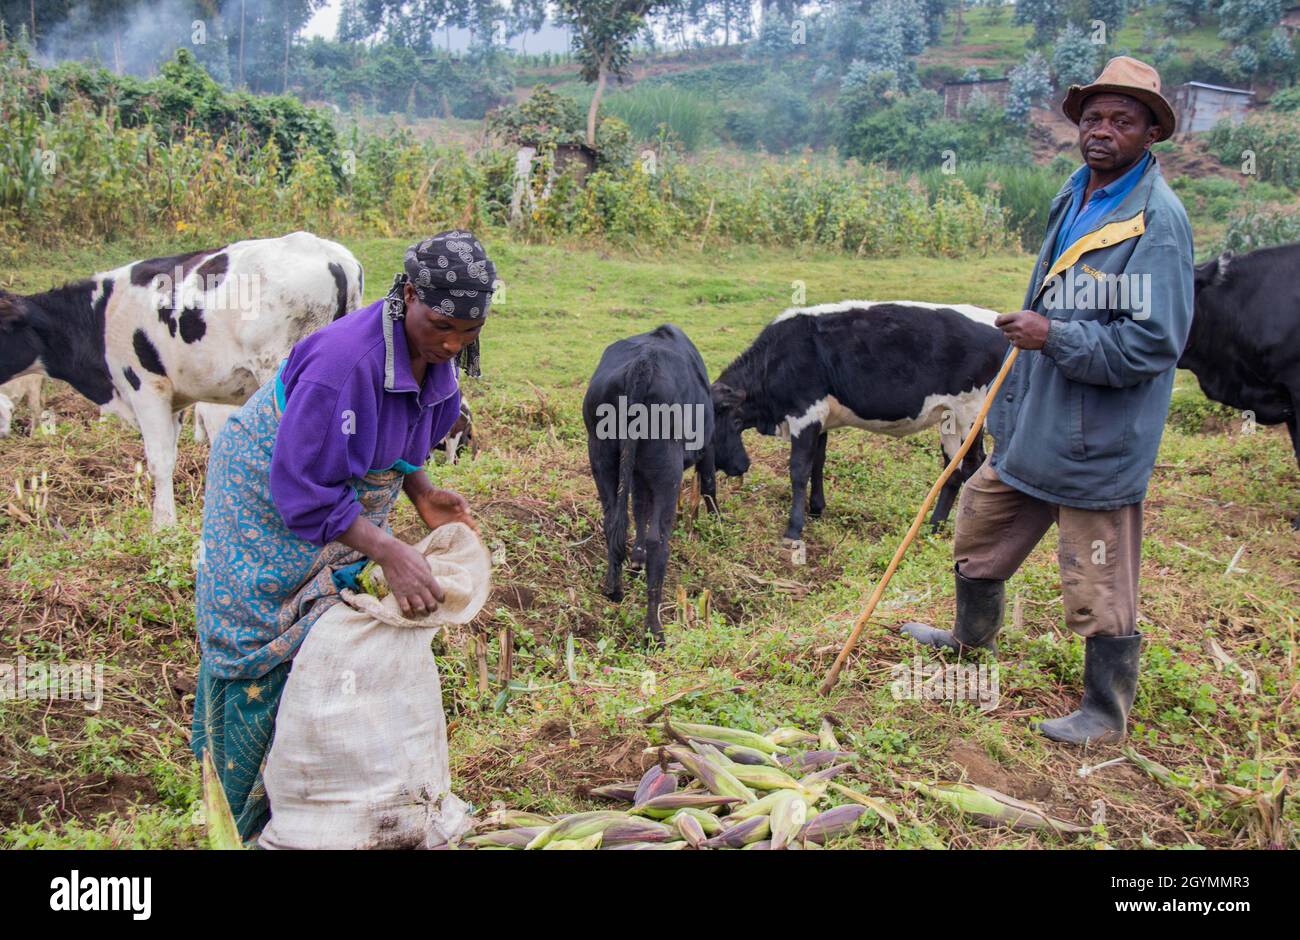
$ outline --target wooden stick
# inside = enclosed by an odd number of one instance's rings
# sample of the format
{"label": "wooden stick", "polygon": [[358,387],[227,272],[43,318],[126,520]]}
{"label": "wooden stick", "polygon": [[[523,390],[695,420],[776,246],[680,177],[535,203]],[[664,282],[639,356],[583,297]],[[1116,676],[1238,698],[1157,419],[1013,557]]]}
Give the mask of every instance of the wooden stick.
{"label": "wooden stick", "polygon": [[1014,363],[1019,351],[1019,347],[1013,347],[992,383],[974,423],[958,451],[949,462],[932,487],[919,509],[909,530],[896,551],[886,571],[867,604],[856,620],[848,638],[833,664],[820,688],[821,695],[827,695],[834,686],[846,660],[853,648],[863,627],[874,611],[885,589],[898,567],[905,552],[919,531],[926,513],[947,481],[960,465],[982,430],[984,421],[994,399]]}

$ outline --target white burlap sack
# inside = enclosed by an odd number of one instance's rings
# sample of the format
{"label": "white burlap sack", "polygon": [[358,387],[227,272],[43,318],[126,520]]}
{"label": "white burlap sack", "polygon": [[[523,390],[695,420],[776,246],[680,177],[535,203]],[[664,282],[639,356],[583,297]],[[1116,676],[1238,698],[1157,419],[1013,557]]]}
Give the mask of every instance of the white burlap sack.
{"label": "white burlap sack", "polygon": [[446,729],[437,669],[430,643],[442,624],[467,624],[484,605],[490,589],[490,556],[472,531],[458,522],[437,528],[414,547],[426,555],[432,572],[445,592],[445,600],[428,618],[415,622],[402,616],[396,600],[343,591],[344,601],[326,612],[312,627],[295,658],[278,711],[274,738],[263,774],[273,816],[258,840],[263,849],[431,848],[443,844],[470,827],[465,804],[450,792]]}

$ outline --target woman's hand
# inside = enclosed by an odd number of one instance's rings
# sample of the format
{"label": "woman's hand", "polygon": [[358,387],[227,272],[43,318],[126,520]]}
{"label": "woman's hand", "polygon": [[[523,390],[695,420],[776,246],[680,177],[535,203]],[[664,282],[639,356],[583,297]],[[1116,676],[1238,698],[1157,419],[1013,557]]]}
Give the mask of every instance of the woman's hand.
{"label": "woman's hand", "polygon": [[376,560],[382,568],[391,594],[395,597],[404,616],[419,619],[434,611],[446,595],[430,571],[428,563],[423,555],[413,547],[393,537]]}
{"label": "woman's hand", "polygon": [[431,488],[418,493],[412,497],[412,501],[420,517],[430,530],[452,522],[463,523],[476,533],[480,532],[478,526],[471,516],[467,501],[459,494],[451,490]]}

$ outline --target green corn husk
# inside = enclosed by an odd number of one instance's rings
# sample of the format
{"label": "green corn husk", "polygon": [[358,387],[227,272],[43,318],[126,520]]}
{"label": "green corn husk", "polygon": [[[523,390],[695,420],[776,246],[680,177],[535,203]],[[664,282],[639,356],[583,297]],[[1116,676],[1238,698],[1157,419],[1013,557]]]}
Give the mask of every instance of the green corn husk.
{"label": "green corn husk", "polygon": [[807,744],[817,744],[819,740],[818,736],[809,732],[793,727],[785,726],[772,729],[764,736],[772,743],[779,746]]}
{"label": "green corn husk", "polygon": [[556,818],[536,813],[507,809],[497,809],[488,814],[477,823],[475,829],[480,832],[502,829],[512,829],[524,827],[533,827],[544,828],[554,823]]}
{"label": "green corn husk", "polygon": [[637,816],[646,816],[659,819],[667,819],[683,808],[692,808],[703,809],[713,807],[729,807],[742,801],[737,797],[720,796],[714,793],[696,792],[697,793],[679,792],[656,797],[628,811],[628,815]]}
{"label": "green corn husk", "polygon": [[688,848],[688,843],[683,840],[663,843],[634,842],[604,847],[602,850],[680,850]]}
{"label": "green corn husk", "polygon": [[842,749],[838,740],[834,732],[834,727],[828,718],[823,718],[821,724],[818,738],[821,749],[826,750],[833,750],[837,751]]}
{"label": "green corn husk", "polygon": [[632,803],[634,799],[638,784],[637,781],[625,781],[605,785],[591,789],[588,793],[591,797],[619,802]]}
{"label": "green corn husk", "polygon": [[702,847],[713,849],[720,848],[738,849],[748,844],[769,838],[770,832],[770,821],[768,816],[754,816],[726,829],[702,843]]}
{"label": "green corn husk", "polygon": [[858,753],[850,751],[826,750],[819,749],[805,752],[796,755],[777,757],[778,765],[790,772],[803,773],[814,771],[833,763],[849,761],[858,757]]}
{"label": "green corn husk", "polygon": [[674,841],[679,837],[674,827],[645,817],[627,814],[623,821],[616,822],[606,827],[603,831],[602,846],[610,847],[628,843],[654,843]]}
{"label": "green corn husk", "polygon": [[690,846],[697,849],[706,841],[706,835],[699,821],[692,816],[679,813],[674,815],[674,825],[677,831]]}
{"label": "green corn husk", "polygon": [[208,834],[209,848],[215,850],[241,850],[243,846],[230,806],[209,752],[203,749],[201,770],[203,794],[202,798]]}
{"label": "green corn husk", "polygon": [[844,804],[821,812],[813,819],[805,823],[798,833],[796,838],[801,844],[810,842],[821,844],[831,839],[849,835],[857,829],[863,816],[867,811],[866,807],[854,804]]}
{"label": "green corn husk", "polygon": [[745,785],[757,790],[768,791],[786,789],[806,793],[810,792],[803,783],[779,769],[765,765],[733,765],[729,771]]}
{"label": "green corn husk", "polygon": [[827,783],[846,770],[851,769],[853,765],[849,763],[843,763],[804,775],[800,780],[805,787],[812,787],[820,783]]}
{"label": "green corn husk", "polygon": [[753,816],[768,815],[776,804],[784,791],[780,790],[774,790],[759,798],[753,803],[742,805],[732,810],[730,814],[721,820],[721,824],[725,827],[729,827]]}
{"label": "green corn husk", "polygon": [[582,838],[567,840],[554,840],[543,846],[541,850],[594,850],[600,848],[602,839],[602,832],[596,832]]}
{"label": "green corn husk", "polygon": [[567,816],[544,829],[525,847],[530,850],[540,849],[552,841],[564,841],[581,840],[627,818],[627,814],[615,811],[596,811]]}
{"label": "green corn husk", "polygon": [[657,765],[653,765],[645,773],[637,785],[632,801],[634,808],[656,797],[671,794],[677,790],[679,780],[676,774],[666,773]]}
{"label": "green corn husk", "polygon": [[785,753],[785,747],[774,744],[767,738],[761,735],[740,729],[709,725],[678,722],[673,722],[672,726],[680,733],[688,737],[705,738],[746,746],[769,754]]}
{"label": "green corn husk", "polygon": [[797,834],[807,821],[808,805],[798,793],[792,790],[782,790],[769,816],[772,850],[783,850],[793,837]]}
{"label": "green corn husk", "polygon": [[378,567],[374,561],[369,561],[357,576],[357,581],[365,593],[380,599],[387,597],[390,591],[382,572],[382,568]]}
{"label": "green corn husk", "polygon": [[491,848],[514,849],[523,850],[538,835],[547,827],[519,827],[501,829],[468,837],[462,840],[461,845],[476,849]]}
{"label": "green corn husk", "polygon": [[717,762],[684,748],[676,747],[668,749],[670,754],[691,773],[700,780],[707,789],[721,796],[737,797],[746,803],[754,802],[757,798],[754,793],[725,767],[719,766]]}
{"label": "green corn husk", "polygon": [[945,782],[929,785],[913,781],[902,781],[907,785],[930,797],[948,803],[985,826],[1002,826],[1022,830],[1052,830],[1059,834],[1088,832],[1088,828],[1054,817],[1041,808],[986,787],[956,782]]}
{"label": "green corn husk", "polygon": [[734,763],[753,765],[768,765],[779,768],[781,766],[774,755],[742,745],[730,745],[720,749],[724,756]]}
{"label": "green corn husk", "polygon": [[715,835],[722,830],[723,825],[718,816],[706,810],[694,807],[683,807],[666,819],[665,823],[670,825],[674,824],[677,817],[681,815],[689,815],[696,819],[700,824],[706,835],[710,836]]}
{"label": "green corn husk", "polygon": [[870,809],[888,824],[898,830],[899,824],[896,814],[882,802],[843,785],[832,782],[829,787],[837,792],[855,802]]}
{"label": "green corn husk", "polygon": [[766,839],[741,846],[742,850],[771,850],[773,846],[771,839]]}

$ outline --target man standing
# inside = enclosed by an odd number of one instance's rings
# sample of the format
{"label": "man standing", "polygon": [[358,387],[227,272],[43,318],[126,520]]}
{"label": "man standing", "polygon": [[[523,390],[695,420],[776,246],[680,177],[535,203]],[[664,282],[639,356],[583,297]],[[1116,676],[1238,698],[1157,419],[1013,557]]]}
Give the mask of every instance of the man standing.
{"label": "man standing", "polygon": [[1093,84],[1069,87],[1062,110],[1079,128],[1079,144],[1085,163],[1070,178],[1052,202],[1046,236],[1030,280],[1023,311],[998,316],[996,323],[1020,354],[987,418],[995,449],[962,491],[955,531],[956,618],[952,631],[910,622],[902,632],[933,647],[994,649],[1004,610],[1004,586],[1054,522],[1059,527],[1059,561],[1066,623],[1086,641],[1082,706],[1070,715],[1043,722],[1038,728],[1053,740],[1079,744],[1111,742],[1122,739],[1136,690],[1141,637],[1136,628],[1143,503],[1166,418],[1176,366],[1190,329],[1194,302],[1192,233],[1183,207],[1164,180],[1149,147],[1173,135],[1176,119],[1154,68],[1128,56],[1112,58]]}

